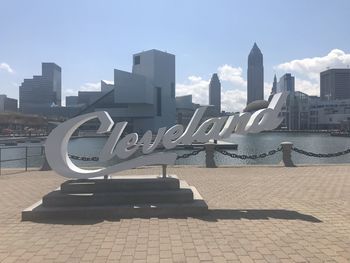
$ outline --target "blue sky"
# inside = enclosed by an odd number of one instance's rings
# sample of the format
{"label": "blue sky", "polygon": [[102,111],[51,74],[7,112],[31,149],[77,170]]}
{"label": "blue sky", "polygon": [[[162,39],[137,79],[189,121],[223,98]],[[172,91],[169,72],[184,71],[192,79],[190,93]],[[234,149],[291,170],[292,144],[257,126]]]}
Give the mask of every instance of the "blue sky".
{"label": "blue sky", "polygon": [[41,73],[41,62],[54,62],[62,67],[62,80],[63,95],[75,95],[79,89],[93,90],[98,88],[99,80],[113,80],[113,68],[131,71],[132,54],[140,51],[154,48],[176,54],[177,95],[193,93],[195,102],[206,103],[207,84],[212,73],[218,72],[222,80],[224,110],[239,110],[245,102],[246,84],[247,56],[254,42],[258,44],[264,55],[266,91],[268,91],[275,71],[279,77],[286,72],[292,72],[297,78],[297,90],[318,94],[318,72],[329,67],[346,67],[350,62],[350,0],[313,0],[279,1],[275,0],[257,1],[138,1],[36,1],[0,0],[1,23],[0,28],[0,93],[7,94],[11,97],[18,97],[18,87],[24,78],[28,78]]}

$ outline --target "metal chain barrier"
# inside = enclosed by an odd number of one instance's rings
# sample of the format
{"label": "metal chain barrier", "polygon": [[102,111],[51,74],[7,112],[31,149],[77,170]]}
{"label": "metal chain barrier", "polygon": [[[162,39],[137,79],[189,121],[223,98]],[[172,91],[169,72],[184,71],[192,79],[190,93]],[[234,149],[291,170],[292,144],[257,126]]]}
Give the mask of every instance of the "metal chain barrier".
{"label": "metal chain barrier", "polygon": [[74,159],[72,160],[87,161],[99,161],[99,157],[92,157],[78,156],[70,154],[68,154],[69,158]]}
{"label": "metal chain barrier", "polygon": [[[231,153],[225,150],[215,148],[217,149],[214,150],[226,156],[233,158],[245,160],[245,159],[249,159],[253,160],[266,157],[271,156],[283,150],[281,146],[276,149],[265,153],[249,155],[241,154]],[[323,158],[329,158],[336,157],[348,154],[350,153],[350,149],[333,153],[325,153],[325,154],[309,152],[298,148],[296,147],[292,147],[291,150],[304,155],[312,157]],[[69,157],[74,160],[85,161],[99,161],[99,157],[92,157],[80,156],[69,154],[68,155]],[[186,153],[182,155],[177,156],[177,160],[180,159],[186,159],[192,156],[198,155],[201,152],[205,150],[205,148],[201,148],[188,153]]]}
{"label": "metal chain barrier", "polygon": [[189,156],[194,156],[205,150],[205,148],[200,148],[202,149],[195,150],[190,153],[186,153],[182,155],[177,156],[177,160],[180,159],[185,159],[191,157]]}
{"label": "metal chain barrier", "polygon": [[306,156],[322,158],[327,158],[336,157],[348,154],[350,153],[350,149],[333,153],[328,153],[324,154],[318,153],[309,152],[298,148],[296,147],[292,147],[291,149],[296,152],[300,154],[306,155]]}
{"label": "metal chain barrier", "polygon": [[228,156],[232,158],[243,159],[241,160],[250,159],[254,160],[260,158],[264,158],[268,156],[271,156],[283,150],[281,146],[277,148],[277,149],[269,151],[270,152],[264,153],[251,155],[247,155],[241,154],[243,155],[227,152],[229,151],[218,149],[214,149],[218,152],[226,156]]}
{"label": "metal chain barrier", "polygon": [[[71,154],[68,154],[69,158],[70,158],[74,160],[85,161],[99,161],[99,157],[93,157],[79,156]],[[205,150],[205,148],[200,148],[202,149],[195,150],[190,153],[186,153],[182,155],[178,156],[177,155],[177,159],[184,159],[188,158],[192,156],[194,156]]]}

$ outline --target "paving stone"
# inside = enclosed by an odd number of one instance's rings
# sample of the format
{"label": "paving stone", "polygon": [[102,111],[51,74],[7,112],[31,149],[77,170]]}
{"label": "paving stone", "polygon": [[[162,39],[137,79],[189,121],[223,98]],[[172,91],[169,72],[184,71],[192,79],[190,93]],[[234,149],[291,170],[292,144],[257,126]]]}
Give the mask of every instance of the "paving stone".
{"label": "paving stone", "polygon": [[[0,262],[202,262],[340,262],[350,262],[350,165],[314,165],[292,168],[269,166],[225,167],[213,169],[189,166],[169,167],[168,171],[196,187],[208,204],[210,211],[208,215],[196,218],[165,218],[106,220],[93,220],[89,221],[73,220],[42,222],[21,222],[21,211],[42,198],[47,193],[57,188],[65,179],[52,172],[31,172],[0,176]],[[160,167],[151,167],[126,171],[125,174],[160,174]]]}

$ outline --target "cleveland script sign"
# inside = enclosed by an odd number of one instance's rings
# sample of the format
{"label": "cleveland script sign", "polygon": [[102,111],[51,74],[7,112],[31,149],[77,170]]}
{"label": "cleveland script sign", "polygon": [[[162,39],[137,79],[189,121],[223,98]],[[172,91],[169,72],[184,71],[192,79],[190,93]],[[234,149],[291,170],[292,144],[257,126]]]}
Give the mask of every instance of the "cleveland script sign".
{"label": "cleveland script sign", "polygon": [[83,169],[75,165],[68,156],[68,143],[75,130],[88,121],[97,118],[101,123],[97,133],[105,133],[110,131],[115,124],[107,112],[103,111],[90,113],[73,118],[61,124],[50,133],[45,144],[45,149],[47,160],[53,170],[63,176],[70,178],[88,178],[106,175],[124,170],[147,165],[174,164],[178,154],[172,152],[152,153],[161,143],[165,149],[173,149],[179,144],[191,145],[194,141],[204,143],[212,139],[223,139],[228,137],[233,133],[241,134],[250,133],[257,133],[266,130],[272,130],[279,126],[283,119],[278,116],[282,107],[285,103],[288,94],[284,92],[275,94],[267,109],[259,110],[253,113],[243,113],[229,116],[213,118],[207,120],[200,125],[200,121],[207,107],[198,108],[195,112],[189,124],[186,129],[181,125],[175,125],[167,130],[165,127],[159,129],[154,140],[152,140],[153,135],[151,131],[147,131],[140,139],[137,133],[131,133],[121,138],[127,122],[118,122],[113,129],[111,134],[100,153],[99,160],[106,161],[115,156],[121,159],[125,159],[131,157],[140,147],[143,155],[111,166],[92,170]]}

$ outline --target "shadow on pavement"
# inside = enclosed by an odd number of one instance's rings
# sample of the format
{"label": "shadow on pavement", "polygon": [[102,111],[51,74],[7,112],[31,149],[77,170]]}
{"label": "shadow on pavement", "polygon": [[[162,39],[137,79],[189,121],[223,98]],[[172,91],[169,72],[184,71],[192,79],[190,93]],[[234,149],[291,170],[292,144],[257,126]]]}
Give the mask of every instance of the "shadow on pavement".
{"label": "shadow on pavement", "polygon": [[197,218],[207,221],[229,220],[239,220],[243,219],[254,220],[268,220],[272,219],[289,220],[298,220],[310,222],[315,223],[321,223],[322,221],[317,218],[310,215],[300,213],[296,211],[280,209],[275,209],[271,210],[267,209],[241,209],[237,210],[233,209],[210,209],[208,214]]}
{"label": "shadow on pavement", "polygon": [[[201,216],[195,216],[194,218],[205,221],[212,222],[216,222],[219,220],[239,220],[243,219],[254,220],[269,220],[273,219],[286,220],[297,220],[315,223],[321,223],[322,221],[310,215],[300,213],[295,211],[280,209],[269,210],[261,209],[241,209],[237,210],[233,209],[209,209],[208,214]],[[91,225],[100,223],[104,221],[114,222],[118,222],[123,218],[119,217],[101,217],[99,218],[93,218],[89,219],[83,218],[60,218],[50,219],[32,220],[32,222],[47,224],[77,225]],[[159,219],[176,218],[181,219],[185,219],[188,217],[181,217],[175,216],[177,217],[155,217]],[[151,217],[141,217],[147,219]]]}
{"label": "shadow on pavement", "polygon": [[[48,218],[38,219],[28,220],[29,223],[30,222],[45,224],[49,224],[66,225],[92,225],[100,223],[105,221],[114,222],[119,222],[121,218],[111,218],[107,217],[107,218],[102,217],[96,218],[87,219],[85,218],[74,217],[72,218],[54,218],[56,219]],[[23,221],[23,222],[27,222],[28,221]]]}

